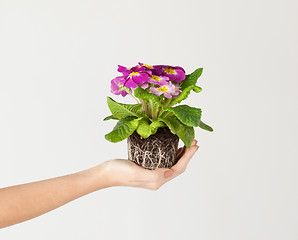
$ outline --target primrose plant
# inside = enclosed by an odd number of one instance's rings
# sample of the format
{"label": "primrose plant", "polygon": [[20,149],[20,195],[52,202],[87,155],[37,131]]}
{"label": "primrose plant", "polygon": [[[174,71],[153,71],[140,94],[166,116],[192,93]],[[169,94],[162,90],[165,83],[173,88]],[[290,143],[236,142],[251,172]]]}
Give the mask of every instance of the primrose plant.
{"label": "primrose plant", "polygon": [[119,120],[113,130],[109,133],[105,135],[106,139],[112,142],[118,142],[127,138],[136,131],[141,137],[145,139],[157,132],[158,128],[168,127],[172,133],[177,135],[184,143],[189,148],[195,136],[194,127],[199,127],[208,131],[214,131],[211,127],[201,121],[201,116],[202,112],[199,108],[182,105],[174,106],[187,98],[191,91],[198,93],[202,90],[199,86],[196,86],[197,80],[202,74],[203,69],[199,68],[190,74],[186,75],[184,70],[181,66],[158,65],[147,65],[140,62],[138,65],[128,68],[118,65],[118,70],[122,75],[115,78],[111,81],[111,91],[113,94],[125,96],[129,95],[134,98],[137,102],[136,104],[127,104],[119,103],[108,97],[107,102],[112,115],[105,118],[104,120],[114,119]]}

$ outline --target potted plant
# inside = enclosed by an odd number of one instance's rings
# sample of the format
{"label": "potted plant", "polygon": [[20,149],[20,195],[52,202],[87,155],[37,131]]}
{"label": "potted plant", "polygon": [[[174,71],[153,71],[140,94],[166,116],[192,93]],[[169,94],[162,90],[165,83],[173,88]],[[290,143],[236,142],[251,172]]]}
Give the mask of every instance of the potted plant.
{"label": "potted plant", "polygon": [[130,95],[138,102],[135,104],[127,104],[119,103],[109,97],[107,99],[108,106],[112,114],[103,120],[113,119],[118,121],[116,125],[112,131],[104,136],[106,139],[114,143],[127,139],[128,147],[128,159],[147,169],[154,169],[158,167],[171,168],[178,160],[177,154],[179,138],[183,141],[185,146],[189,148],[195,137],[194,127],[199,127],[208,131],[214,131],[211,127],[201,121],[201,109],[184,105],[174,106],[187,98],[191,91],[198,93],[203,89],[196,85],[197,79],[201,76],[203,69],[199,68],[190,74],[186,75],[184,69],[178,66],[160,65],[149,66],[140,62],[138,65],[128,68],[118,65],[118,72],[123,74],[115,78],[111,81],[111,93],[124,96]]}

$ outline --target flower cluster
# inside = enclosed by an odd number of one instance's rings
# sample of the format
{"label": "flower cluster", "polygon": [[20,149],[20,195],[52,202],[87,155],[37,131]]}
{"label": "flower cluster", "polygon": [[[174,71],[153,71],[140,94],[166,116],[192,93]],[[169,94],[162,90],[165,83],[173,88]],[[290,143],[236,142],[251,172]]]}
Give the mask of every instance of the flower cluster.
{"label": "flower cluster", "polygon": [[129,68],[123,67],[125,66],[118,65],[118,72],[122,73],[122,76],[115,77],[111,82],[111,92],[114,94],[119,95],[121,94],[124,98],[127,94],[131,94],[136,87],[140,87],[158,96],[163,96],[166,98],[174,98],[178,96],[181,92],[179,85],[185,78],[185,70],[181,67],[177,66],[161,65],[147,65],[139,62],[136,66]]}
{"label": "flower cluster", "polygon": [[202,109],[185,105],[174,106],[186,99],[192,91],[198,94],[202,89],[197,84],[198,78],[202,75],[203,68],[198,68],[189,74],[186,74],[183,68],[178,66],[160,65],[148,65],[141,63],[130,68],[118,65],[118,71],[122,74],[111,81],[111,92],[117,95],[121,95],[124,97],[128,94],[135,99],[137,103],[133,104],[126,104],[117,102],[108,96],[107,103],[112,115],[106,117],[104,120],[108,120],[113,119],[117,121],[116,125],[112,131],[104,136],[106,139],[112,142],[119,142],[129,137],[136,132],[139,137],[139,141],[145,141],[145,139],[157,133],[158,129],[167,129],[173,134],[178,136],[184,143],[188,149],[195,137],[194,127],[199,127],[208,131],[213,131],[213,129],[201,120]]}

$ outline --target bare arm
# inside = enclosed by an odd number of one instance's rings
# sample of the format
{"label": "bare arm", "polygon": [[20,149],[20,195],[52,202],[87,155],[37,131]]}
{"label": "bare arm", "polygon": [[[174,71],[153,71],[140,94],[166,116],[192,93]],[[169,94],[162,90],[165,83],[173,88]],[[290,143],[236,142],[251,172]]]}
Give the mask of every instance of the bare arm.
{"label": "bare arm", "polygon": [[115,186],[125,186],[145,188],[153,190],[157,190],[160,186],[184,172],[188,163],[198,148],[196,140],[185,153],[175,166],[170,169],[160,168],[153,171],[147,170],[140,167],[130,161],[121,159],[110,160],[90,169],[64,176],[46,180],[4,188],[0,189],[0,228],[6,227],[18,223],[31,219],[61,206],[75,199],[100,189]]}

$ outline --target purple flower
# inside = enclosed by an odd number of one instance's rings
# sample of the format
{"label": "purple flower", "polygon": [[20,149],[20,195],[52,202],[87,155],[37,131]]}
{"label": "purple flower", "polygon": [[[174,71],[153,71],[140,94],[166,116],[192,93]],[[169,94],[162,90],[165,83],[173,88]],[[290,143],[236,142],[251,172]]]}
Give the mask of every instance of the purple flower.
{"label": "purple flower", "polygon": [[118,77],[117,77],[112,80],[111,81],[111,91],[113,94],[120,95],[120,94],[124,97],[128,94],[126,90],[124,89],[124,85],[123,85],[125,81],[125,78],[122,76]]}
{"label": "purple flower", "polygon": [[163,71],[162,68],[163,66],[167,66],[165,65],[150,65],[144,64],[140,62],[137,64],[140,64],[138,65],[146,68],[152,72],[152,74],[160,76]]}
{"label": "purple flower", "polygon": [[140,85],[141,85],[146,82],[149,78],[149,75],[147,73],[141,72],[131,72],[125,79],[124,86],[128,88],[133,88],[133,89]]}
{"label": "purple flower", "polygon": [[137,64],[140,64],[138,65],[146,68],[150,70],[154,69],[155,68],[151,65],[144,64],[140,62]]}
{"label": "purple flower", "polygon": [[179,93],[183,92],[179,89],[182,88],[178,85],[180,84],[172,84],[175,86],[175,90],[172,94],[173,97],[177,97],[179,95],[181,94]]}
{"label": "purple flower", "polygon": [[149,90],[149,92],[150,92],[158,96],[159,96],[163,93],[166,98],[172,98],[172,96],[175,96],[180,93],[176,91],[178,91],[178,90],[175,85],[171,82],[167,82],[167,84],[157,87],[151,86]]}
{"label": "purple flower", "polygon": [[122,74],[125,76],[130,75],[128,74],[132,71],[131,70],[130,68],[123,67],[125,66],[118,65],[118,72],[124,73]]}
{"label": "purple flower", "polygon": [[125,78],[125,81],[123,85],[128,88],[130,88],[134,89],[138,86],[141,85],[147,81],[152,74],[151,71],[146,68],[147,67],[137,65],[131,68],[127,68],[123,66],[119,65],[118,66],[118,71],[122,73],[123,73],[123,77]]}
{"label": "purple flower", "polygon": [[147,74],[151,76],[152,75],[152,71],[150,70],[150,66],[148,65],[137,65],[131,68],[131,70],[135,72],[141,72],[145,73],[143,72],[149,73]]}
{"label": "purple flower", "polygon": [[125,66],[118,65],[118,72],[124,73],[123,74],[124,76],[128,76],[128,75],[133,72],[137,72],[148,73],[151,77],[152,73],[149,67],[151,66],[147,65],[144,65],[144,64],[142,65],[137,65],[133,67],[129,68],[123,67]]}
{"label": "purple flower", "polygon": [[163,76],[153,75],[149,77],[148,82],[151,83],[161,85],[163,85],[167,84],[167,83],[169,79],[167,76]]}
{"label": "purple flower", "polygon": [[138,87],[140,87],[144,89],[148,88],[149,87],[149,83],[147,82],[143,83],[143,84]]}
{"label": "purple flower", "polygon": [[179,83],[183,80],[185,79],[185,71],[182,67],[178,66],[160,65],[155,65],[154,67],[153,65],[152,73],[156,75],[162,76],[166,76],[170,79],[168,80],[174,81]]}

